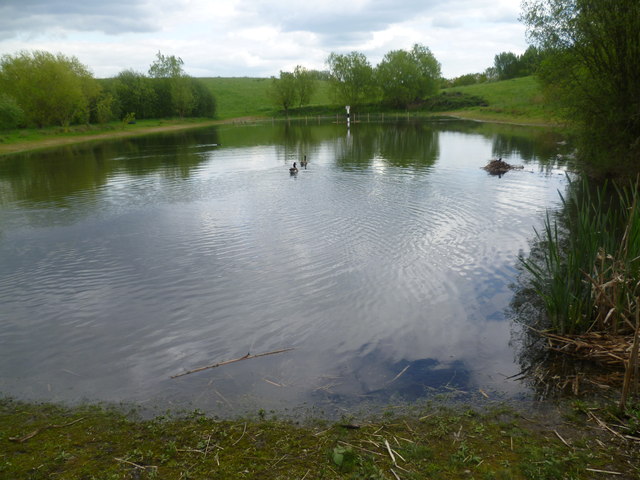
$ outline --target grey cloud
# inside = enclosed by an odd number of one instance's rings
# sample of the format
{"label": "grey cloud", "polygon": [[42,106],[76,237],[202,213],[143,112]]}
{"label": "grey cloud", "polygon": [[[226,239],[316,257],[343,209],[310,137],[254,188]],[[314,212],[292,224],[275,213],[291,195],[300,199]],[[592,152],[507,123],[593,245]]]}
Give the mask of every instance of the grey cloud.
{"label": "grey cloud", "polygon": [[392,24],[411,19],[428,11],[432,11],[439,4],[451,4],[442,0],[408,0],[404,1],[392,0],[372,0],[363,5],[360,9],[355,10],[345,3],[346,9],[327,11],[309,4],[302,7],[290,7],[286,9],[278,6],[278,2],[266,1],[245,0],[241,9],[253,12],[256,17],[267,23],[276,25],[285,32],[296,31],[308,31],[322,36],[326,38],[339,37],[341,43],[347,38],[382,30]]}
{"label": "grey cloud", "polygon": [[98,31],[110,34],[153,31],[159,29],[152,20],[155,13],[153,5],[149,4],[144,0],[120,0],[108,1],[86,0],[80,2],[57,0],[24,0],[19,2],[1,2],[0,7],[0,38],[9,38],[21,35],[33,35],[53,30],[88,31]]}

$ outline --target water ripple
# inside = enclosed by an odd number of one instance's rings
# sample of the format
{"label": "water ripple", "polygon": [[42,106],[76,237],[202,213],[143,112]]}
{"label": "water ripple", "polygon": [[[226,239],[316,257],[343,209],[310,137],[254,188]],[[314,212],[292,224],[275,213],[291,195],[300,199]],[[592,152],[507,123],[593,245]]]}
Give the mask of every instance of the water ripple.
{"label": "water ripple", "polygon": [[[479,168],[490,156],[490,144],[476,136],[464,156],[459,155],[461,135],[439,139],[440,154],[433,164],[412,163],[408,154],[396,163],[375,152],[366,158],[351,162],[348,141],[325,141],[309,152],[310,166],[291,177],[287,169],[298,153],[270,145],[222,148],[204,140],[185,148],[180,158],[153,146],[112,157],[116,165],[99,188],[77,191],[66,198],[67,206],[15,202],[0,208],[0,219],[8,226],[0,237],[0,306],[0,346],[11,363],[0,367],[3,391],[61,398],[79,396],[126,400],[190,394],[207,397],[210,381],[194,378],[167,385],[167,376],[191,367],[260,351],[296,346],[296,353],[210,374],[226,398],[238,400],[248,392],[263,400],[300,402],[312,399],[326,377],[342,376],[345,383],[363,389],[376,383],[372,377],[401,362],[430,360],[445,370],[453,365],[477,365],[467,373],[470,382],[490,381],[477,362],[507,371],[513,367],[512,353],[505,348],[505,325],[490,338],[483,336],[508,305],[516,255],[527,248],[533,226],[546,207],[556,202],[561,179],[537,173],[513,172],[496,179]],[[276,395],[263,379],[281,375],[297,386]],[[487,352],[500,352],[500,357],[487,358]]]}

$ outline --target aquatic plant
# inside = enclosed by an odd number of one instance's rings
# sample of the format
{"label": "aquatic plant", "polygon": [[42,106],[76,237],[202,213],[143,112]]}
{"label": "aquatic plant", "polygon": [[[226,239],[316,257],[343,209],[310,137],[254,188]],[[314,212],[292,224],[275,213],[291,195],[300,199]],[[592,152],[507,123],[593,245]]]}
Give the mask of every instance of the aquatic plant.
{"label": "aquatic plant", "polygon": [[536,232],[536,241],[540,248],[537,254],[521,259],[522,264],[532,276],[532,287],[543,300],[552,330],[561,334],[575,334],[594,330],[620,334],[635,330],[634,319],[640,287],[640,212],[638,206],[638,185],[622,185],[608,182],[594,189],[585,179],[579,182],[569,180],[568,196],[561,196],[563,208],[557,215],[547,212],[543,229]]}
{"label": "aquatic plant", "polygon": [[607,183],[594,188],[585,180],[578,182],[570,180],[567,197],[562,197],[563,208],[554,218],[548,211],[543,230],[536,233],[537,247],[532,255],[520,261],[531,276],[531,285],[542,300],[549,320],[550,333],[545,333],[551,343],[560,343],[558,350],[574,353],[581,357],[608,363],[612,358],[625,369],[620,406],[623,410],[630,393],[638,391],[638,359],[640,324],[640,208],[638,204],[639,182],[624,185]]}

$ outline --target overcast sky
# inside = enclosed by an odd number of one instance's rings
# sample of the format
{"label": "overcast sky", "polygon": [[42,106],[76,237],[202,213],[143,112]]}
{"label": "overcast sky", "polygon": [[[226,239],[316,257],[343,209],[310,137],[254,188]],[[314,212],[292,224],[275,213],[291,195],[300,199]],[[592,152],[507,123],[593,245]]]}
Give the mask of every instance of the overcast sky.
{"label": "overcast sky", "polygon": [[521,0],[0,0],[0,54],[14,54],[22,50],[44,50],[76,57],[99,78],[114,76],[126,68],[146,73],[158,52],[183,58],[185,72],[193,76],[240,76],[263,77],[277,76],[281,70],[292,71],[297,64],[310,69],[326,69],[325,61],[330,53],[363,52],[374,67],[390,50],[409,49],[415,42],[429,47],[442,66],[443,76],[450,78],[467,73],[481,72],[493,64],[494,56],[504,50],[520,54],[526,49],[525,28],[518,20]]}

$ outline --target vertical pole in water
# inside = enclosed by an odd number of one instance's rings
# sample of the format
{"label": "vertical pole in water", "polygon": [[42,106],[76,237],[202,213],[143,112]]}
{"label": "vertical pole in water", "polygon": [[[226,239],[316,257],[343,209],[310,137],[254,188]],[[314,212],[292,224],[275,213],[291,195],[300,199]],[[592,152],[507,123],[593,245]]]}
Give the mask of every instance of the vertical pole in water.
{"label": "vertical pole in water", "polygon": [[349,130],[350,126],[350,106],[346,106],[346,113],[347,127]]}

